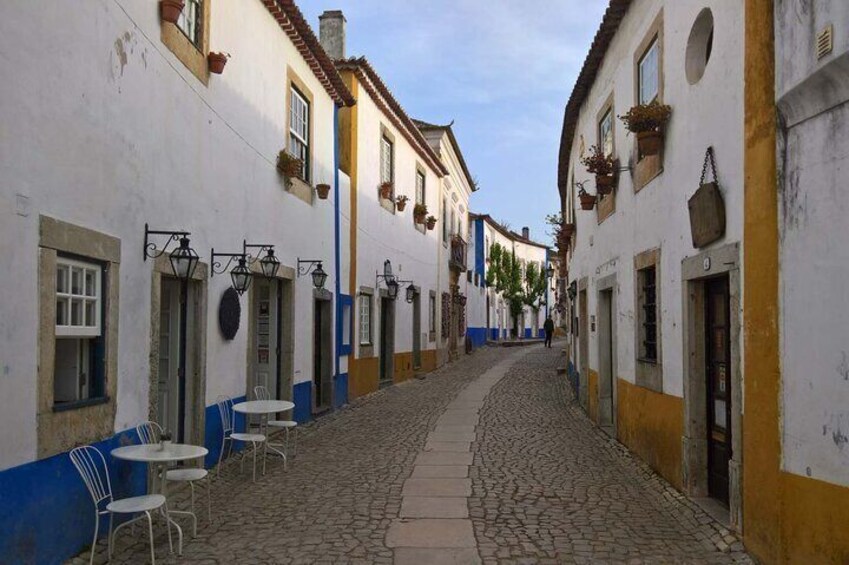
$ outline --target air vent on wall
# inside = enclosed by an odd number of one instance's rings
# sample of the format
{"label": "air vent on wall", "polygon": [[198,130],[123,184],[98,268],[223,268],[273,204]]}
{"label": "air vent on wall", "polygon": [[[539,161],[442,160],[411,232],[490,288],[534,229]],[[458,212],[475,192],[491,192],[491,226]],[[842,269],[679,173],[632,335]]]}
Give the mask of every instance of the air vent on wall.
{"label": "air vent on wall", "polygon": [[818,60],[821,59],[832,52],[833,48],[833,26],[830,24],[817,34],[816,43],[816,55]]}

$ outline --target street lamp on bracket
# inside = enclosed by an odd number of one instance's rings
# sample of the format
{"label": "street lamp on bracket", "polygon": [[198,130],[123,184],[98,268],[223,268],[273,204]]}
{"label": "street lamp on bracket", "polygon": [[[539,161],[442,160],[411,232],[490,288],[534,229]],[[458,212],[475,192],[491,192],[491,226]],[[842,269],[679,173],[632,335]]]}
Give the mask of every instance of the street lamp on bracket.
{"label": "street lamp on bracket", "polygon": [[[172,243],[179,242],[178,246],[171,251],[169,259],[174,276],[182,281],[188,281],[193,275],[199,261],[199,256],[190,245],[189,232],[172,230],[151,230],[146,222],[145,227],[143,254],[144,262],[149,258],[155,259],[166,253]],[[151,240],[151,236],[168,236],[161,248]]]}
{"label": "street lamp on bracket", "polygon": [[323,289],[328,275],[323,269],[322,260],[317,260],[309,259],[305,260],[297,259],[297,277],[305,276],[311,273],[313,285],[318,290]]}

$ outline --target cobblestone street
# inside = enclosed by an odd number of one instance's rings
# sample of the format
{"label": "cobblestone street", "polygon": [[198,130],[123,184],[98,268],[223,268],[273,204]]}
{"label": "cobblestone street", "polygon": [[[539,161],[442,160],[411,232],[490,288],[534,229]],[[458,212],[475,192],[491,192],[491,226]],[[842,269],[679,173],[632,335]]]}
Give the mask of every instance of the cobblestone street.
{"label": "cobblestone street", "polygon": [[[286,471],[278,460],[268,460],[268,474],[252,484],[248,468],[240,475],[237,457],[229,461],[213,484],[213,521],[201,515],[196,539],[187,534],[181,559],[169,554],[164,527],[157,523],[157,557],[164,562],[240,563],[573,563],[749,562],[737,539],[590,423],[575,403],[564,378],[555,374],[560,359],[559,349],[527,348],[485,348],[422,379],[385,389],[303,428],[297,456]],[[143,537],[124,531],[119,538],[115,562],[145,562],[149,554]],[[96,558],[105,560],[105,545]],[[87,553],[74,561],[87,562]]]}

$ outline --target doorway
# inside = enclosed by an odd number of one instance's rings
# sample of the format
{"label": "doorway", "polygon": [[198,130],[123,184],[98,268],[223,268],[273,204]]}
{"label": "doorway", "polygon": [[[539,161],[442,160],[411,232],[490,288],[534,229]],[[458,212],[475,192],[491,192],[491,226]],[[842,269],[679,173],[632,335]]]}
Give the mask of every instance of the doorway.
{"label": "doorway", "polygon": [[332,322],[331,299],[323,297],[319,297],[314,300],[313,363],[314,412],[322,412],[331,408],[333,395],[332,384],[333,367],[332,362]]}
{"label": "doorway", "polygon": [[412,351],[413,361],[413,370],[421,369],[421,313],[420,294],[417,288],[416,290],[412,305],[413,306],[412,335],[413,353]]}
{"label": "doorway", "polygon": [[579,333],[578,337],[579,341],[579,397],[581,405],[586,409],[588,408],[588,389],[589,367],[589,347],[588,302],[587,291],[585,285],[579,291],[579,315],[578,323]]}
{"label": "doorway", "polygon": [[253,329],[255,338],[252,344],[253,365],[250,385],[248,392],[249,396],[254,394],[254,386],[266,386],[272,399],[284,399],[283,385],[281,376],[282,328],[282,285],[277,281],[257,277],[253,287],[254,297],[252,308]]}
{"label": "doorway", "polygon": [[599,293],[598,316],[599,378],[598,390],[599,400],[599,425],[605,432],[614,437],[616,433],[616,401],[615,397],[616,353],[615,300],[614,295],[615,278],[608,281],[603,280],[598,281]]}
{"label": "doorway", "polygon": [[705,282],[705,329],[706,343],[705,347],[707,399],[708,485],[708,494],[728,506],[729,500],[729,463],[732,457],[731,397],[729,380],[730,368],[730,342],[729,313],[730,307],[728,277],[723,277]]}
{"label": "doorway", "polygon": [[381,306],[380,311],[379,369],[380,387],[392,384],[394,375],[394,341],[395,313],[395,301],[387,296],[381,296],[380,302]]}
{"label": "doorway", "polygon": [[[178,279],[170,277],[161,277],[159,316],[159,341],[156,421],[166,430],[171,432],[175,442],[187,442],[194,436],[192,424],[195,416],[194,408],[195,403],[194,392],[196,388],[195,313],[197,296],[196,285],[191,282],[181,283]],[[184,360],[185,367],[181,369],[181,356]]]}

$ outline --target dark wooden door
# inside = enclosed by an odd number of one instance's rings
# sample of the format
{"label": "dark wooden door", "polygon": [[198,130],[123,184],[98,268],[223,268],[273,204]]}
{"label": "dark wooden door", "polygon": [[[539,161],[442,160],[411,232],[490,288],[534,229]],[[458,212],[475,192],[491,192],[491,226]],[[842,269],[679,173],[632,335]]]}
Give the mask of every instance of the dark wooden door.
{"label": "dark wooden door", "polygon": [[314,343],[313,347],[314,355],[314,368],[313,375],[316,407],[322,407],[325,403],[323,381],[322,377],[323,373],[322,356],[322,311],[321,302],[317,300],[314,303]]}
{"label": "dark wooden door", "polygon": [[728,504],[729,496],[729,462],[732,456],[730,371],[729,290],[727,277],[706,282],[706,356],[708,435],[708,487],[710,496]]}

